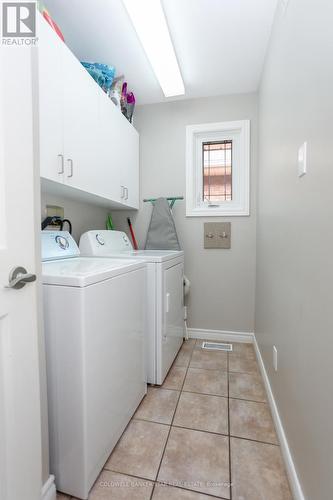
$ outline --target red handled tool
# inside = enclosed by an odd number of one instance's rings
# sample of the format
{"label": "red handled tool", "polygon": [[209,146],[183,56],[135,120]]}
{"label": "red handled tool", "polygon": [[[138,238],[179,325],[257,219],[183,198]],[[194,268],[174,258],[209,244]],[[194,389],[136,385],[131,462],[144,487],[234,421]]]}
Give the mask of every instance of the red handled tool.
{"label": "red handled tool", "polygon": [[134,232],[130,218],[127,218],[127,220],[129,227],[133,243],[133,246],[135,250],[138,250],[138,245],[135,236]]}

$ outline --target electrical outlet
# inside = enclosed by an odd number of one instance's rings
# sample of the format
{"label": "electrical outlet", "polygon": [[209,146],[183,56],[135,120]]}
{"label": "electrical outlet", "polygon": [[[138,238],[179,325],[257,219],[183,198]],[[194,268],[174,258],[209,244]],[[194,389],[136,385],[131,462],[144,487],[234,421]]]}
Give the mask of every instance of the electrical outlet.
{"label": "electrical outlet", "polygon": [[273,366],[275,371],[277,371],[278,367],[277,369],[278,364],[277,366],[278,360],[278,354],[276,346],[273,345]]}
{"label": "electrical outlet", "polygon": [[298,153],[298,175],[299,177],[303,177],[307,172],[307,142],[304,142],[300,147]]}
{"label": "electrical outlet", "polygon": [[56,216],[62,218],[63,220],[64,216],[64,208],[59,206],[51,205],[46,205],[46,216],[48,217],[52,217]]}

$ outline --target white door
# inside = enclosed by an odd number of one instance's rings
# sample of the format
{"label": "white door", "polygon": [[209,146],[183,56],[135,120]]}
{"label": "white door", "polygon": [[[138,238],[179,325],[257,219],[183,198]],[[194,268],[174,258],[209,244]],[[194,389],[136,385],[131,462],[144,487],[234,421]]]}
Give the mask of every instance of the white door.
{"label": "white door", "polygon": [[36,282],[27,283],[22,289],[5,288],[8,283],[10,270],[20,265],[30,273],[36,273],[34,198],[39,196],[35,190],[33,170],[34,164],[32,110],[31,59],[31,49],[26,47],[2,47],[0,49],[0,248],[0,496],[1,500],[37,500],[41,498],[41,428],[38,350]]}

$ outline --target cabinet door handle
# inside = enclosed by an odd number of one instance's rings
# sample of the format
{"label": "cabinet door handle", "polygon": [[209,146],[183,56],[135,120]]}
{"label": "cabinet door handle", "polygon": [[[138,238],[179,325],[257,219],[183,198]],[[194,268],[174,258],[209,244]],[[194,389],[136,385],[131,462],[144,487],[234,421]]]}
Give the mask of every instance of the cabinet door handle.
{"label": "cabinet door handle", "polygon": [[58,173],[59,175],[64,173],[64,158],[63,154],[58,154],[58,158],[62,159],[61,160],[60,172],[59,170]]}
{"label": "cabinet door handle", "polygon": [[170,307],[170,293],[167,293],[166,296],[166,313],[169,313]]}
{"label": "cabinet door handle", "polygon": [[73,177],[73,160],[70,158],[68,158],[67,161],[70,168],[70,173],[66,176],[69,178]]}
{"label": "cabinet door handle", "polygon": [[125,188],[122,184],[121,186],[121,198],[122,200],[125,196]]}
{"label": "cabinet door handle", "polygon": [[125,191],[126,195],[125,196],[125,200],[128,200],[128,189],[129,188],[125,187]]}

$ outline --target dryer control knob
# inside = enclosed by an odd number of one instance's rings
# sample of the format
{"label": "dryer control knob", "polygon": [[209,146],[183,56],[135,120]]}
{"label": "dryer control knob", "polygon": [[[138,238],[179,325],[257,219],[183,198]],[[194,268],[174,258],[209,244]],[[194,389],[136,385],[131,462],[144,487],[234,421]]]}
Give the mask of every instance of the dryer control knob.
{"label": "dryer control knob", "polygon": [[68,241],[65,237],[57,235],[55,239],[56,242],[62,250],[66,250],[69,246],[69,242]]}
{"label": "dryer control knob", "polygon": [[104,239],[101,235],[97,233],[96,235],[96,239],[99,244],[101,245],[105,245],[105,241]]}

